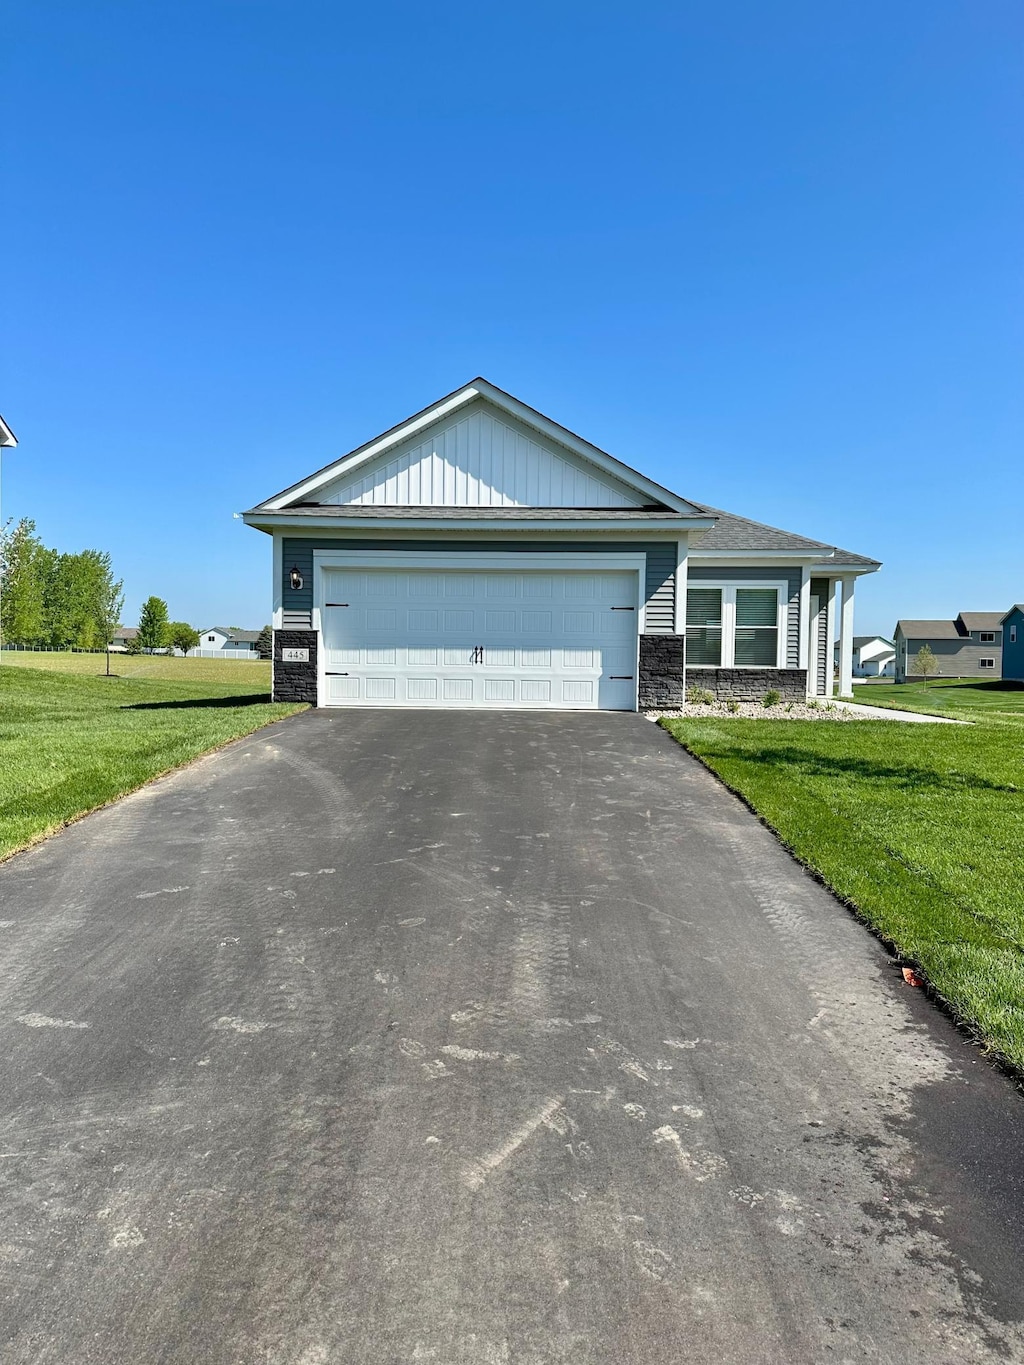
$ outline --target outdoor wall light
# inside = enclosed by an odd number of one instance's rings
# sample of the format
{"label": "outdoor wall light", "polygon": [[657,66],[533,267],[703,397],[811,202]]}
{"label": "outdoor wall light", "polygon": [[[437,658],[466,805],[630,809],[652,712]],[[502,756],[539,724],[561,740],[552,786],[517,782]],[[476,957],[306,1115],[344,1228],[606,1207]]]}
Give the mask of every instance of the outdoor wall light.
{"label": "outdoor wall light", "polygon": [[303,586],[303,580],[302,575],[297,567],[293,567],[290,572],[290,585],[293,590],[300,590]]}

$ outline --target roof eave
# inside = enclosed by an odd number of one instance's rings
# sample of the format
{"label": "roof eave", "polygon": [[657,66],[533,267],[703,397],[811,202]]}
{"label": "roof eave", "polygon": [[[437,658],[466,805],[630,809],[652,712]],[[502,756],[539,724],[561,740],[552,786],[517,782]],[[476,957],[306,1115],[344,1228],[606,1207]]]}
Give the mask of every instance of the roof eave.
{"label": "roof eave", "polygon": [[651,518],[640,515],[626,519],[606,518],[570,518],[530,517],[528,513],[515,519],[481,517],[469,519],[448,516],[442,508],[436,514],[419,517],[378,517],[294,515],[287,508],[270,512],[261,507],[240,514],[245,524],[270,533],[283,528],[356,529],[363,531],[406,529],[411,530],[423,529],[467,532],[498,531],[513,534],[526,530],[552,532],[576,530],[630,532],[706,530],[709,518],[680,516]]}
{"label": "roof eave", "polygon": [[0,447],[17,447],[18,441],[12,430],[0,415]]}

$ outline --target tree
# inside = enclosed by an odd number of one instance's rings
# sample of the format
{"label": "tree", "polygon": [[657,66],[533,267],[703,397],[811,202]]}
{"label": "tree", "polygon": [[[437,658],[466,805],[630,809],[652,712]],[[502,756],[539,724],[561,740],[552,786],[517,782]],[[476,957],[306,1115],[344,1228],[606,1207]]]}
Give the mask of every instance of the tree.
{"label": "tree", "polygon": [[255,643],[255,648],[261,659],[271,659],[273,654],[273,633],[269,623],[262,628]]}
{"label": "tree", "polygon": [[170,622],[167,628],[166,635],[167,642],[175,649],[181,650],[182,654],[186,655],[191,650],[197,648],[200,640],[199,632],[185,622]]}
{"label": "tree", "polygon": [[938,675],[938,664],[935,656],[929,645],[924,644],[918,651],[915,657],[915,670],[927,682],[928,675]]}
{"label": "tree", "polygon": [[139,656],[143,650],[137,633],[125,640],[125,653],[130,656]]}
{"label": "tree", "polygon": [[0,532],[0,641],[11,644],[37,644],[45,638],[43,558],[47,552],[35,533],[35,523],[24,517],[12,528],[9,523]]}
{"label": "tree", "polygon": [[155,650],[164,648],[167,642],[166,635],[168,624],[168,611],[166,601],[151,595],[144,603],[140,615],[138,630],[138,638],[141,649],[151,653]]}
{"label": "tree", "polygon": [[108,565],[108,572],[105,582],[98,586],[94,606],[96,623],[104,643],[106,658],[106,675],[110,677],[110,645],[114,632],[120,624],[120,616],[124,602],[122,581],[114,581]]}

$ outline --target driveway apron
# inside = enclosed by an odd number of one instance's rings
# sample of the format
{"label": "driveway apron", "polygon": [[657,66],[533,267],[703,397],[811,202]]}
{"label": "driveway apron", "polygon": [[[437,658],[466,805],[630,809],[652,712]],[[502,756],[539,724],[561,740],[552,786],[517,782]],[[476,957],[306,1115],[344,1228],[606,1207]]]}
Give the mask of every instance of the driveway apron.
{"label": "driveway apron", "polygon": [[1019,1094],[902,979],[871,935],[791,860],[757,819],[654,725],[634,715],[349,711],[308,713],[261,732],[141,791],[0,867],[0,1360],[18,1365],[405,1365],[678,1365],[682,1362],[994,1361],[1024,1358],[1022,1107]]}

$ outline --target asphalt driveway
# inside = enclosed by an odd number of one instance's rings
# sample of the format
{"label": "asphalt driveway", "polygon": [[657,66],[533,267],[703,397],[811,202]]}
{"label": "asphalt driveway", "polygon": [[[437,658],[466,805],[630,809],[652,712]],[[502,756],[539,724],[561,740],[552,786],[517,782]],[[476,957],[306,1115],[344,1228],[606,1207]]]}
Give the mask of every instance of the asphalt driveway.
{"label": "asphalt driveway", "polygon": [[405,1365],[678,1365],[682,1362],[992,1361],[1024,1358],[1024,1102],[902,979],[864,929],[792,863],[754,818],[656,727],[638,716],[396,712],[307,713],[258,734],[88,819],[0,869],[0,1353],[4,1365]]}

